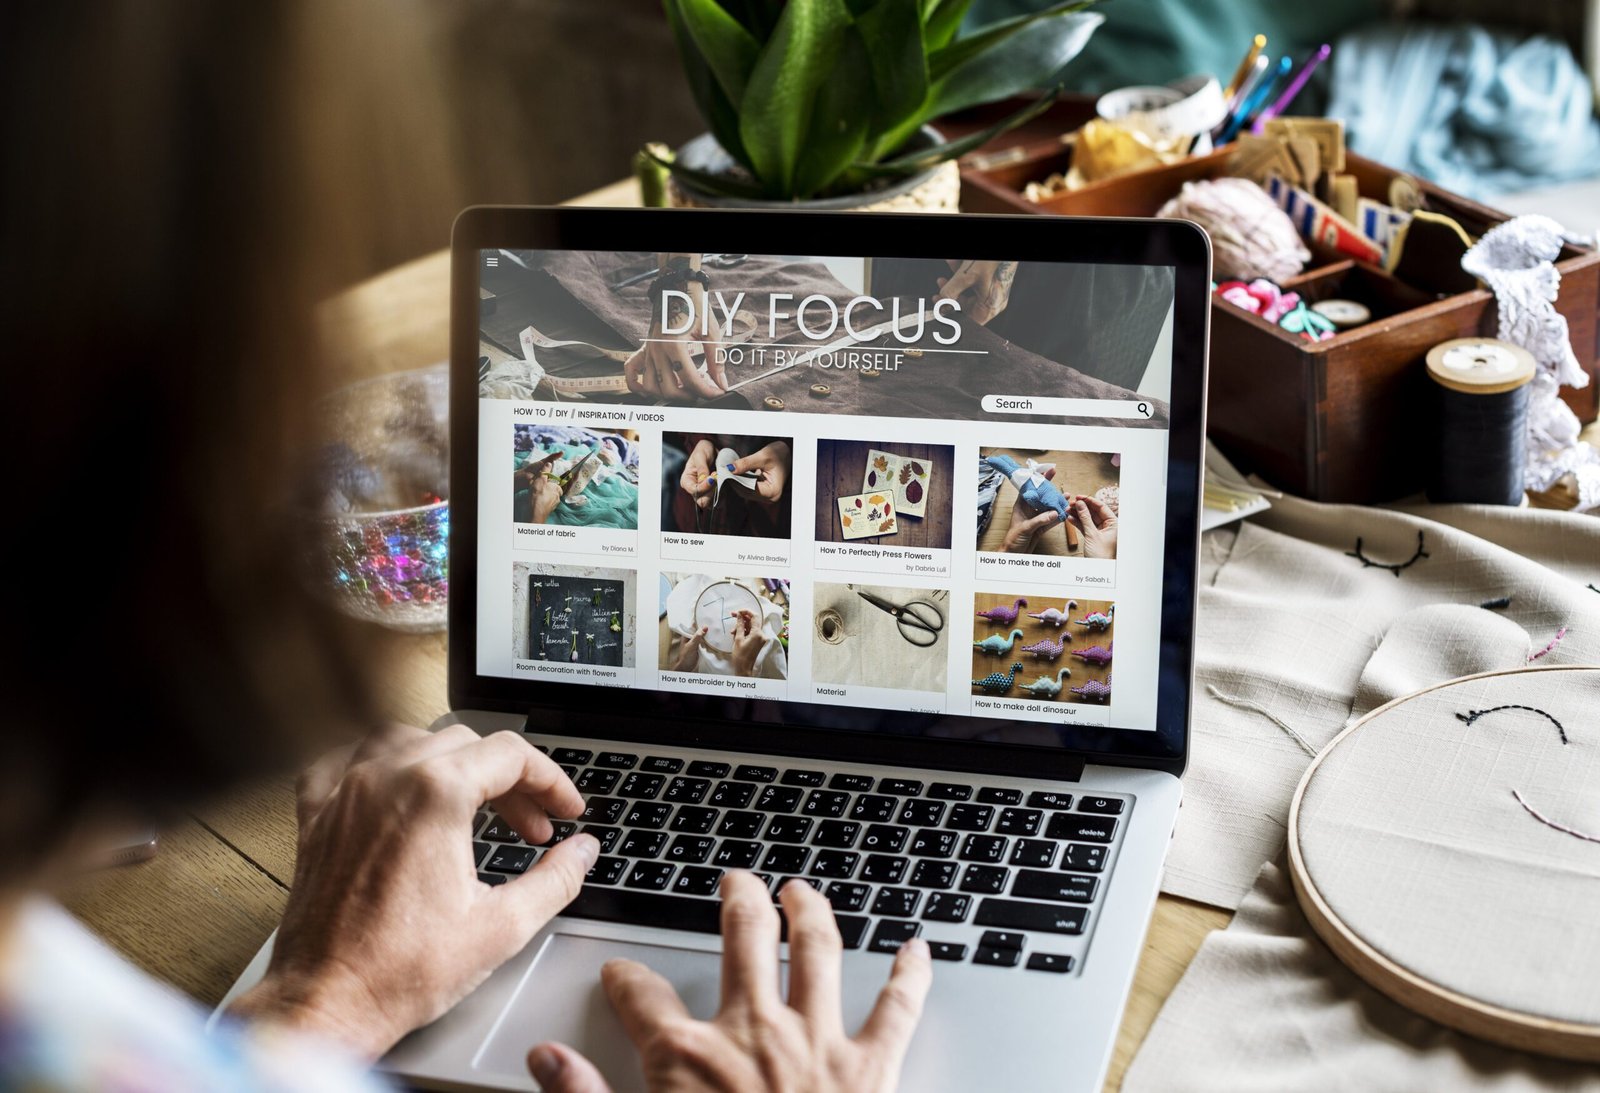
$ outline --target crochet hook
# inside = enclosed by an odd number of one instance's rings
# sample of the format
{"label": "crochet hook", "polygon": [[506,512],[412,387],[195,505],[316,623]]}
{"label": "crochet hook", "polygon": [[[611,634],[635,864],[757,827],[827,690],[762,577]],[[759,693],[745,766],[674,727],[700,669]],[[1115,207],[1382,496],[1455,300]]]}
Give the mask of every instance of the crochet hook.
{"label": "crochet hook", "polygon": [[1278,99],[1260,113],[1251,128],[1252,133],[1258,135],[1263,134],[1267,121],[1283,112],[1299,93],[1320,64],[1327,60],[1331,53],[1331,45],[1325,43],[1311,54],[1303,66],[1290,82]]}

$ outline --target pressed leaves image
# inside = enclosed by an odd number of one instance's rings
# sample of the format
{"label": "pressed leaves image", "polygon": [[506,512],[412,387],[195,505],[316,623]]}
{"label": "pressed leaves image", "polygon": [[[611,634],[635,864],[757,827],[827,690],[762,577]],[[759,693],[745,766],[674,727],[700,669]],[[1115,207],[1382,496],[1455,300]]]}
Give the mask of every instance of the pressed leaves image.
{"label": "pressed leaves image", "polygon": [[890,547],[949,549],[952,512],[951,504],[954,464],[954,446],[822,439],[818,442],[816,536],[818,542],[852,542],[865,539]]}

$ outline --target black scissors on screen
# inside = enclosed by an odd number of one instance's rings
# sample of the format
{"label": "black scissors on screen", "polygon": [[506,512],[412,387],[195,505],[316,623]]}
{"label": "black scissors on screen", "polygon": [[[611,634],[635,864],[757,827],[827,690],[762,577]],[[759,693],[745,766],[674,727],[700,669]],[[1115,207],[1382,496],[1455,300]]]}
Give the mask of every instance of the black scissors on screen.
{"label": "black scissors on screen", "polygon": [[914,600],[904,604],[897,604],[869,592],[857,591],[857,595],[873,606],[893,616],[902,637],[914,646],[925,647],[935,644],[945,624],[945,619],[941,611],[933,604],[924,600]]}

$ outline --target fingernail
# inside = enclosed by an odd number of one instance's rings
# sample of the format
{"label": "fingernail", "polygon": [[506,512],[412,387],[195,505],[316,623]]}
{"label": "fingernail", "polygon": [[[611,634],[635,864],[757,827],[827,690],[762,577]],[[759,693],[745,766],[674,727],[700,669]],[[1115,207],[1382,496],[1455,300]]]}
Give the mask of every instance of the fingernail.
{"label": "fingernail", "polygon": [[600,844],[594,836],[586,833],[582,833],[572,836],[571,840],[582,858],[592,865],[599,856]]}
{"label": "fingernail", "polygon": [[533,1049],[528,1058],[529,1068],[534,1078],[542,1086],[549,1086],[559,1078],[564,1065],[562,1057],[552,1049],[543,1046]]}
{"label": "fingernail", "polygon": [[909,951],[915,957],[927,958],[930,954],[927,941],[919,936],[908,940],[903,944],[902,948]]}

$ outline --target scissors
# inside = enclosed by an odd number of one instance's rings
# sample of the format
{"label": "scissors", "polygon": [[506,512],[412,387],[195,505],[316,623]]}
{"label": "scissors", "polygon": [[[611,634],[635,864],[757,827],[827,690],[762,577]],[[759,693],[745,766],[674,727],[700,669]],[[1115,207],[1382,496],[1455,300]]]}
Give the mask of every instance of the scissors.
{"label": "scissors", "polygon": [[533,477],[542,474],[555,482],[564,499],[569,488],[577,476],[580,469],[599,452],[597,447],[591,449],[582,457],[575,462],[564,472],[558,475],[544,469],[562,454],[558,449],[526,464],[518,470],[519,475]]}
{"label": "scissors", "polygon": [[902,637],[911,644],[920,647],[928,647],[935,643],[945,624],[945,617],[934,604],[923,600],[913,600],[901,606],[869,592],[857,591],[857,595],[873,606],[890,614],[895,620]]}
{"label": "scissors", "polygon": [[[745,253],[720,253],[701,255],[702,268],[709,267],[719,269],[734,268],[748,260],[749,255]],[[660,266],[611,282],[609,286],[612,291],[616,292],[661,274]]]}

